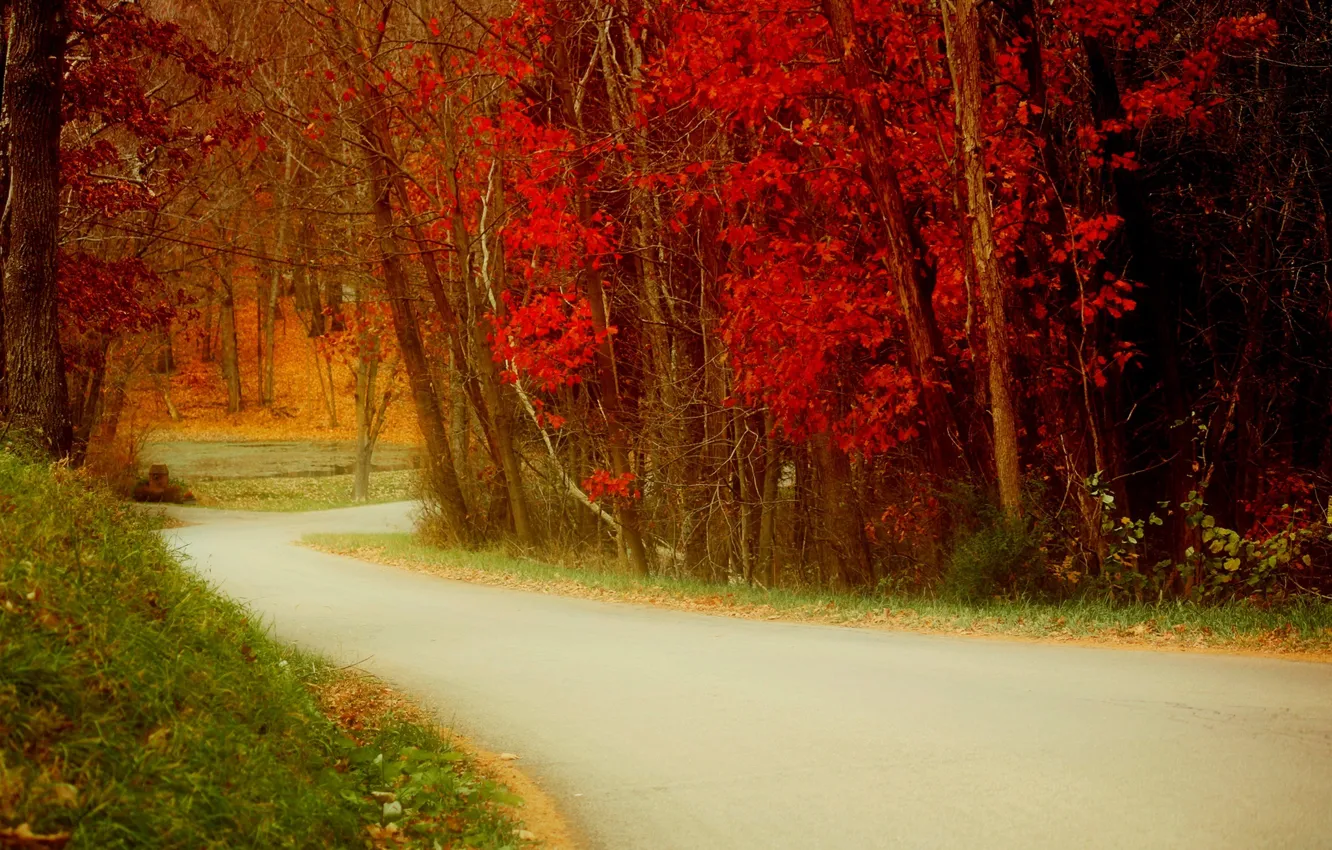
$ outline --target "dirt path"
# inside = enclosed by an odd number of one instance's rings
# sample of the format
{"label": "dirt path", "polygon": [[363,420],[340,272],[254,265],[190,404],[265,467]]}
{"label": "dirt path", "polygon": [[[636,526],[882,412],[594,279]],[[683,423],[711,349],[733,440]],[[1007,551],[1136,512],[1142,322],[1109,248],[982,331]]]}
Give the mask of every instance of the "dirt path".
{"label": "dirt path", "polygon": [[935,847],[1000,848],[1316,848],[1332,831],[1332,666],[1256,658],[1145,653],[759,622],[513,591],[445,580],[295,547],[302,533],[392,531],[407,525],[407,506],[381,505],[315,514],[280,515],[181,510],[192,525],[171,531],[202,572],[273,621],[278,635],[360,666],[434,706],[443,718],[491,751],[518,753],[525,768],[564,807],[592,847],[608,850],[688,850]]}

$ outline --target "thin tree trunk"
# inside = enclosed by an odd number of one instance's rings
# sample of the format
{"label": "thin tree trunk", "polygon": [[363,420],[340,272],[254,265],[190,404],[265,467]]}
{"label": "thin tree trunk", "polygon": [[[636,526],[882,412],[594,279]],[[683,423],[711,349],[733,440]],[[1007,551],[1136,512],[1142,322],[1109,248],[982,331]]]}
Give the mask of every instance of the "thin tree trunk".
{"label": "thin tree trunk", "polygon": [[279,273],[275,267],[271,274],[268,288],[263,301],[261,335],[263,350],[261,380],[262,387],[260,403],[264,406],[273,406],[275,399],[274,385],[275,369],[275,341],[276,307],[281,281]]}
{"label": "thin tree trunk", "polygon": [[[9,237],[7,206],[10,188],[10,129],[3,102],[0,102],[0,418],[8,419],[9,395],[7,375],[4,309],[4,268],[7,262]],[[4,89],[9,44],[8,27],[8,0],[0,0],[0,96]]]}
{"label": "thin tree trunk", "polygon": [[369,154],[370,190],[385,287],[391,310],[395,332],[416,411],[418,424],[425,441],[434,491],[447,527],[458,543],[468,546],[475,542],[471,519],[459,482],[438,396],[433,385],[416,317],[410,304],[406,274],[399,247],[393,234],[395,225],[390,195],[391,190],[389,170],[393,161],[384,104],[372,95],[367,103],[361,129]]}
{"label": "thin tree trunk", "polygon": [[[487,429],[502,472],[515,535],[522,544],[530,546],[537,544],[537,536],[531,522],[517,454],[514,448],[510,416],[502,396],[499,376],[482,321],[468,321],[478,388],[485,402],[477,408],[478,417]],[[472,304],[480,311],[489,300],[481,289],[488,283],[479,280],[473,264],[472,237],[467,227],[457,178],[458,156],[452,118],[445,113],[443,131],[446,187],[449,193],[451,232],[460,275]],[[456,315],[450,316],[443,284],[434,257],[413,223],[411,230],[422,256],[436,302],[453,332],[457,332],[459,322]],[[395,176],[400,202],[407,204],[407,193],[399,177]]]}
{"label": "thin tree trunk", "polygon": [[362,339],[357,365],[355,392],[356,441],[352,497],[354,501],[366,501],[369,496],[369,484],[374,444],[372,437],[379,352],[375,343],[367,338]]}
{"label": "thin tree trunk", "polygon": [[[583,264],[582,275],[595,329],[602,338],[595,352],[595,367],[600,402],[607,428],[607,445],[613,474],[620,477],[632,474],[629,459],[629,435],[623,421],[622,400],[615,372],[615,360],[609,332],[609,315],[600,268],[589,255]],[[556,81],[567,126],[580,141],[583,135],[578,103],[571,81],[578,76],[567,53],[568,39],[564,33],[557,33],[554,43],[558,58]],[[630,498],[617,500],[617,512],[623,541],[630,566],[638,575],[647,575],[650,571],[641,532],[637,503]],[[593,182],[590,168],[584,162],[578,169],[579,194],[577,205],[580,222],[585,227],[593,226],[591,203],[588,193]]]}
{"label": "thin tree trunk", "polygon": [[1003,281],[993,232],[991,200],[987,184],[982,135],[982,107],[980,21],[976,0],[954,0],[952,16],[945,1],[944,17],[948,56],[952,73],[957,121],[961,135],[965,181],[967,186],[967,213],[971,226],[971,254],[986,311],[986,335],[989,364],[989,397],[993,429],[994,460],[1002,510],[1011,518],[1021,515],[1021,487],[1016,418],[1011,395],[1011,372]]}
{"label": "thin tree trunk", "polygon": [[8,160],[10,184],[3,217],[7,248],[3,272],[5,361],[10,423],[38,434],[53,456],[66,457],[72,449],[73,435],[57,305],[61,108],[65,45],[69,23],[62,0],[11,0],[8,11],[2,121],[8,128]]}
{"label": "thin tree trunk", "polygon": [[231,414],[239,413],[243,406],[239,351],[238,348],[233,287],[228,275],[218,272],[221,288],[219,302],[219,313],[221,368],[223,377],[227,390],[227,411]]}
{"label": "thin tree trunk", "polygon": [[[265,343],[264,326],[264,307],[267,300],[267,287],[271,285],[271,281],[265,282],[264,276],[260,275],[256,277],[255,294],[255,358],[256,398],[260,406],[264,406]],[[261,242],[260,253],[266,252],[266,246]]]}
{"label": "thin tree trunk", "polygon": [[758,571],[767,577],[771,590],[778,586],[778,565],[774,549],[774,530],[777,493],[781,469],[777,449],[775,421],[770,412],[765,412],[764,419],[765,436],[764,465],[758,550]]}
{"label": "thin tree trunk", "polygon": [[214,359],[213,342],[214,326],[215,322],[212,293],[208,292],[203,305],[203,324],[200,351],[200,360],[204,363],[212,363]]}

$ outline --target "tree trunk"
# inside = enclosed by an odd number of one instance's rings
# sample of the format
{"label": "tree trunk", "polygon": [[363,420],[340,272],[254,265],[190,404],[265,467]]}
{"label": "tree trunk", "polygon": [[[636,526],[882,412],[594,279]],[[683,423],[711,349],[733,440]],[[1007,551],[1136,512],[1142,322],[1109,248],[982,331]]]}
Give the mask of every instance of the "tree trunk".
{"label": "tree trunk", "polygon": [[859,33],[851,0],[823,0],[824,14],[841,49],[842,69],[849,89],[859,141],[866,158],[866,171],[885,226],[888,267],[905,320],[909,357],[920,388],[933,471],[944,477],[956,467],[959,453],[953,438],[959,435],[957,418],[948,395],[948,386],[940,364],[944,349],[932,306],[933,274],[925,261],[919,233],[908,216],[898,174],[891,161],[892,143],[886,132],[886,118],[873,87],[874,80]]}
{"label": "tree trunk", "polygon": [[[8,257],[8,226],[5,212],[10,186],[9,143],[9,126],[2,101],[0,104],[0,419],[8,419],[8,389],[5,336],[3,271]],[[8,0],[0,0],[0,95],[3,94],[8,52]]]}
{"label": "tree trunk", "polygon": [[1016,418],[1011,395],[1012,384],[1003,280],[993,231],[991,201],[987,184],[982,133],[982,105],[980,23],[976,0],[954,0],[952,16],[945,1],[944,18],[948,57],[952,73],[955,105],[963,152],[963,168],[967,190],[967,216],[970,221],[971,255],[986,311],[986,335],[989,364],[989,391],[992,422],[995,467],[1002,509],[1007,516],[1014,517],[1021,515],[1021,487]]}
{"label": "tree trunk", "polygon": [[11,0],[9,4],[2,121],[8,128],[8,159],[10,183],[3,219],[7,248],[3,271],[5,360],[10,423],[38,434],[53,456],[64,457],[71,452],[73,436],[57,305],[61,110],[61,87],[68,20],[62,0]]}
{"label": "tree trunk", "polygon": [[[256,276],[255,291],[255,354],[256,358],[255,365],[256,390],[255,396],[260,406],[264,405],[263,398],[265,341],[264,328],[264,306],[267,300],[266,293],[267,287],[271,282],[267,282],[263,274]],[[260,253],[266,252],[266,246],[261,242]]]}
{"label": "tree trunk", "polygon": [[366,501],[369,497],[369,484],[374,444],[374,414],[379,352],[376,344],[364,333],[359,349],[356,375],[355,400],[356,442],[353,476],[353,501]]}
{"label": "tree trunk", "polygon": [[372,96],[362,120],[362,133],[369,152],[370,189],[384,281],[396,335],[417,416],[418,425],[425,441],[434,495],[438,498],[442,516],[450,532],[460,545],[469,546],[475,542],[471,519],[459,482],[438,396],[433,385],[417,320],[410,303],[406,275],[400,249],[393,234],[395,225],[390,194],[391,190],[389,169],[393,160],[384,105]]}
{"label": "tree trunk", "polygon": [[263,349],[261,380],[261,404],[266,407],[273,406],[275,399],[274,387],[275,367],[275,341],[276,307],[282,278],[275,267],[271,273],[268,287],[263,300],[261,336]]}
{"label": "tree trunk", "polygon": [[200,360],[204,363],[212,363],[214,359],[213,343],[214,325],[214,317],[212,293],[208,292],[205,296],[202,312],[203,323],[200,350]]}
{"label": "tree trunk", "polygon": [[[600,271],[588,259],[583,268],[594,327],[602,338],[596,349],[596,369],[601,405],[605,416],[608,434],[608,448],[613,472],[617,477],[631,474],[628,455],[628,433],[622,420],[619,390],[615,374],[614,357],[608,327],[608,314]],[[645,576],[650,572],[641,533],[636,500],[631,498],[617,500],[617,512],[630,565],[637,575]],[[579,201],[580,215],[586,227],[591,221],[590,206],[585,195]]]}
{"label": "tree trunk", "polygon": [[236,322],[233,286],[228,276],[218,272],[221,288],[219,300],[219,315],[221,367],[223,377],[227,390],[227,412],[231,414],[239,413],[243,407],[240,364],[236,328]]}
{"label": "tree trunk", "polygon": [[824,518],[825,556],[830,555],[828,572],[831,578],[843,588],[866,587],[873,577],[863,525],[858,516],[857,501],[850,479],[850,463],[846,453],[836,446],[831,435],[824,433],[814,437],[814,450],[819,466],[822,503]]}
{"label": "tree trunk", "polygon": [[[605,296],[601,271],[589,255],[583,264],[582,275],[595,329],[602,338],[595,352],[595,367],[600,404],[605,418],[612,474],[624,477],[632,473],[629,461],[629,435],[622,418],[621,396],[615,371],[615,360],[608,327],[609,313]],[[567,51],[568,37],[560,32],[554,42],[558,59],[556,81],[566,124],[581,142],[582,135],[580,109],[571,82],[577,75]],[[646,576],[650,571],[641,533],[637,502],[631,498],[618,500],[616,510],[628,560],[634,572]],[[590,166],[584,162],[578,169],[579,194],[577,205],[580,222],[585,227],[593,226],[589,192],[593,181]]]}
{"label": "tree trunk", "polygon": [[765,435],[764,466],[758,550],[758,570],[768,579],[770,590],[778,586],[779,570],[774,548],[774,531],[776,504],[781,468],[777,448],[775,420],[771,413],[765,413],[764,420]]}
{"label": "tree trunk", "polygon": [[[485,404],[477,406],[478,417],[487,429],[502,473],[515,535],[522,544],[532,547],[539,541],[531,522],[517,453],[513,444],[512,425],[508,406],[501,394],[501,382],[487,337],[486,326],[474,317],[468,322],[477,384]],[[472,236],[467,227],[456,172],[459,164],[452,118],[445,108],[443,129],[446,186],[449,194],[451,233],[460,276],[474,308],[480,312],[491,299],[482,290],[489,282],[480,280],[473,265]],[[436,302],[453,333],[458,333],[458,317],[448,304],[434,256],[413,224],[412,234],[421,251]],[[407,192],[396,175],[399,196],[406,204]]]}

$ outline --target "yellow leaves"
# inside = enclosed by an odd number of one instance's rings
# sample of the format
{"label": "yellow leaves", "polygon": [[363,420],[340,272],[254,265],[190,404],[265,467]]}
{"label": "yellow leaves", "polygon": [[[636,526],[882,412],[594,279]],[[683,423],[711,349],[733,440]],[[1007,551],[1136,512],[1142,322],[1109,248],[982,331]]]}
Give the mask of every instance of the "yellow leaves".
{"label": "yellow leaves", "polygon": [[146,749],[158,752],[165,750],[169,742],[172,732],[171,728],[167,726],[161,726],[149,734],[145,742]]}
{"label": "yellow leaves", "polygon": [[58,850],[66,845],[71,837],[70,833],[64,832],[45,834],[34,833],[29,823],[23,823],[12,829],[0,829],[0,848],[7,850]]}
{"label": "yellow leaves", "polygon": [[366,831],[372,846],[378,850],[392,847],[405,846],[412,840],[404,834],[397,823],[390,823],[385,826],[371,824],[366,827]]}

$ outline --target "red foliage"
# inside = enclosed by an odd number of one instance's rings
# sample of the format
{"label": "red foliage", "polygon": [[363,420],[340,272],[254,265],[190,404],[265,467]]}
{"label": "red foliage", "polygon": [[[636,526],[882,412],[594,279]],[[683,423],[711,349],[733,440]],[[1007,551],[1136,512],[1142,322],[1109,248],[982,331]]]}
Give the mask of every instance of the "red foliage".
{"label": "red foliage", "polygon": [[539,388],[549,391],[582,381],[580,371],[592,362],[596,348],[607,336],[595,329],[587,302],[570,293],[554,291],[535,294],[526,304],[514,305],[512,296],[506,291],[503,296],[507,308],[498,319],[494,336],[494,353],[497,361],[510,364],[504,375],[507,380],[514,381],[520,376],[530,376]]}
{"label": "red foliage", "polygon": [[641,492],[632,486],[636,477],[631,473],[625,473],[618,476],[608,470],[598,469],[582,481],[582,488],[590,500],[594,502],[609,499],[641,499]]}

